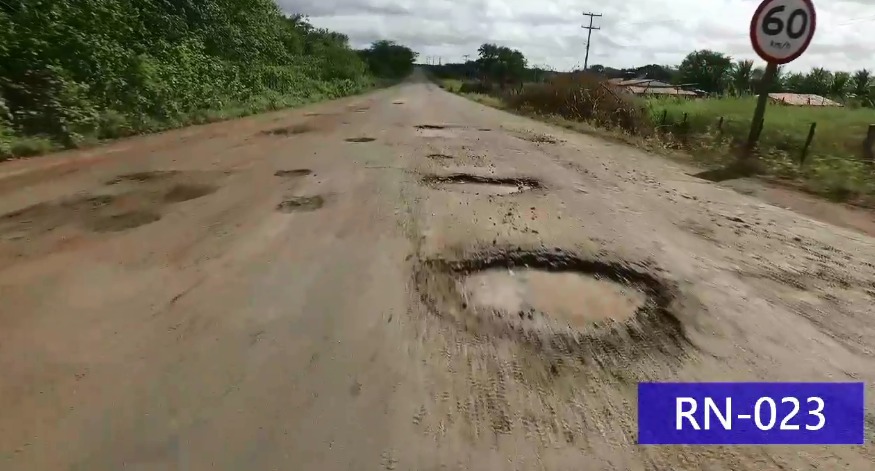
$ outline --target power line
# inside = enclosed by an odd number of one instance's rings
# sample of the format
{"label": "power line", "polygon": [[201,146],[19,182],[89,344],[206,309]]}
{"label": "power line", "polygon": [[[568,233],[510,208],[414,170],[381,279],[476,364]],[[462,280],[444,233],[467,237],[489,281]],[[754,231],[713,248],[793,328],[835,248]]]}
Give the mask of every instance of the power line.
{"label": "power line", "polygon": [[593,22],[595,17],[602,17],[602,14],[597,14],[586,12],[582,14],[589,17],[589,26],[583,26],[581,27],[588,30],[587,37],[586,48],[586,52],[584,66],[584,71],[586,71],[588,66],[588,60],[589,52],[590,48],[591,36],[593,30],[600,30],[600,27],[594,27]]}

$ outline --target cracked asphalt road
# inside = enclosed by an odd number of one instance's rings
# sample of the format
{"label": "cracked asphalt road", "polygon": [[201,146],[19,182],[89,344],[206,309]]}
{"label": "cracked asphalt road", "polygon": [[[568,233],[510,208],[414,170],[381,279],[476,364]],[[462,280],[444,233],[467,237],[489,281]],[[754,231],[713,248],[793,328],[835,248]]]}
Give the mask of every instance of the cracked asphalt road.
{"label": "cracked asphalt road", "polygon": [[[635,150],[481,106],[427,83],[414,81],[367,95],[286,111],[115,142],[102,147],[0,164],[0,468],[7,470],[187,470],[398,469],[701,470],[872,469],[872,416],[864,447],[641,447],[636,444],[636,382],[646,380],[707,381],[865,381],[870,387],[875,377],[875,249],[872,237],[823,223],[688,175],[690,169]],[[568,335],[554,325],[497,320],[468,306],[457,296],[453,268],[494,260],[555,264],[557,252],[592,271],[620,269],[656,285],[666,316],[608,337],[599,332]],[[441,187],[441,176],[475,175]]]}

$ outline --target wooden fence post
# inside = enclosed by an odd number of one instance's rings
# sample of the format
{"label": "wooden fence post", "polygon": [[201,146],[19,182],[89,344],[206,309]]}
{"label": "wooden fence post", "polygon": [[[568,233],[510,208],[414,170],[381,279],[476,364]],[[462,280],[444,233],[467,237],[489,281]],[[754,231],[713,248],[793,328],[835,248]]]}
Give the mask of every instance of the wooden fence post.
{"label": "wooden fence post", "polygon": [[758,141],[762,133],[764,126],[764,118],[761,118],[757,126],[755,137],[756,141]]}
{"label": "wooden fence post", "polygon": [[663,112],[661,119],[661,125],[664,126],[666,125],[667,115],[667,109],[664,109]]}
{"label": "wooden fence post", "polygon": [[811,124],[809,132],[804,146],[801,153],[799,165],[802,167],[806,159],[809,147],[813,140],[815,134],[817,123],[813,122]]}
{"label": "wooden fence post", "polygon": [[683,119],[682,124],[686,124],[687,122],[688,117],[688,113],[686,111],[683,116]]}
{"label": "wooden fence post", "polygon": [[717,128],[719,133],[722,134],[723,130],[724,118],[722,115],[719,119]]}
{"label": "wooden fence post", "polygon": [[873,153],[873,144],[875,144],[875,124],[870,124],[868,130],[866,138],[863,144],[863,159],[870,163],[875,162],[875,153]]}

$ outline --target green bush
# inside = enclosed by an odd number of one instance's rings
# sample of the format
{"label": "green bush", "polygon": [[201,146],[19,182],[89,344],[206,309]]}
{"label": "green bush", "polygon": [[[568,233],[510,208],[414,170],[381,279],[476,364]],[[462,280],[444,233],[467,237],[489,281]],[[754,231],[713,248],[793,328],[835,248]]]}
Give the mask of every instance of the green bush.
{"label": "green bush", "polygon": [[284,16],[273,0],[30,0],[0,4],[0,156],[23,156],[46,150],[45,142],[70,147],[89,141],[154,131],[195,122],[204,122],[359,92],[372,84],[367,67],[342,34],[312,27],[302,16]]}

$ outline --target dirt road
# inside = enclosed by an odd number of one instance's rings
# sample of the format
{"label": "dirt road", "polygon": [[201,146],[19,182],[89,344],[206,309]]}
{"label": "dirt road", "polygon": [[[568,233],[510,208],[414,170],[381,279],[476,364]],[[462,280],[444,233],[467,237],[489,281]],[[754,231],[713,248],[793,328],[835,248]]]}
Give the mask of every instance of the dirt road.
{"label": "dirt road", "polygon": [[653,156],[477,105],[425,83],[409,83],[368,95],[279,113],[120,141],[100,148],[0,164],[0,285],[0,470],[304,470],[377,469],[722,470],[873,469],[872,416],[865,447],[640,447],[636,445],[636,382],[646,380],[875,381],[875,245],[871,237],[819,222],[687,175],[686,170]]}

